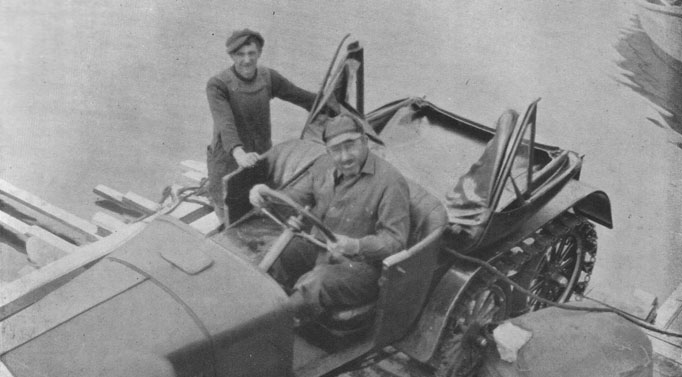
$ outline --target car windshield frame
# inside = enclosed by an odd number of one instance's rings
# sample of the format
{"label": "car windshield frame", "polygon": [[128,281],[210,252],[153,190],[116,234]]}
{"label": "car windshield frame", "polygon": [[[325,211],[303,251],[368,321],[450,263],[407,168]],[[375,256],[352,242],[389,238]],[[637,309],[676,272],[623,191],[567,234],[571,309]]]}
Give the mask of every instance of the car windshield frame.
{"label": "car windshield frame", "polygon": [[[513,188],[516,196],[516,200],[526,201],[531,196],[534,168],[534,157],[537,105],[541,98],[538,98],[529,105],[525,113],[522,121],[513,128],[499,168],[492,187],[490,199],[488,206],[494,213],[501,212],[505,208],[498,208],[502,194],[507,186],[508,180]],[[524,185],[520,187],[517,181],[512,174],[512,169],[516,161],[519,157],[519,148],[525,141],[527,144],[527,151],[528,156],[525,170],[526,176]],[[529,134],[528,138],[524,138],[527,134]]]}

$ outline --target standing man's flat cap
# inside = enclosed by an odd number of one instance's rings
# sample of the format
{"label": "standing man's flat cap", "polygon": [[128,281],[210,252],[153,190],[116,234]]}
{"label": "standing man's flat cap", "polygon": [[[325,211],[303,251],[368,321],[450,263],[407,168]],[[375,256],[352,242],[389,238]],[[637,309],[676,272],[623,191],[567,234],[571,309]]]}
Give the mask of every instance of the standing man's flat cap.
{"label": "standing man's flat cap", "polygon": [[247,28],[240,30],[235,30],[226,41],[226,45],[228,53],[232,53],[241,47],[245,43],[248,38],[252,36],[256,38],[259,42],[261,49],[264,44],[264,39],[260,33]]}

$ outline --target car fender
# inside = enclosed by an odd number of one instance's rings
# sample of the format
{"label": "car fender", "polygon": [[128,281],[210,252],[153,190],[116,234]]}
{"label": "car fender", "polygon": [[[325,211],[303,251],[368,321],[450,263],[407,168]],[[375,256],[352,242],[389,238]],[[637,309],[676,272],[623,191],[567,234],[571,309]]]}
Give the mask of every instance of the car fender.
{"label": "car fender", "polygon": [[[480,270],[474,266],[458,265],[449,268],[435,286],[416,324],[406,337],[395,344],[396,348],[422,363],[429,363],[436,352],[441,336],[447,324],[447,319],[464,292],[469,287],[473,276]],[[577,213],[608,228],[612,227],[610,200],[604,192],[576,180],[572,179],[549,201],[516,232],[500,243],[485,248],[489,250],[480,250],[481,255],[499,255],[499,250],[507,250],[565,211],[572,208]]]}
{"label": "car fender", "polygon": [[438,343],[447,323],[447,319],[461,296],[468,287],[478,269],[473,267],[456,268],[449,268],[436,285],[426,304],[422,313],[415,326],[405,338],[397,343],[395,347],[420,362],[427,363],[432,357],[437,348]]}
{"label": "car fender", "polygon": [[516,234],[519,240],[536,231],[545,224],[569,209],[573,209],[575,213],[610,229],[613,227],[610,199],[606,193],[602,191],[575,179],[571,179],[558,193],[535,213],[520,229]]}

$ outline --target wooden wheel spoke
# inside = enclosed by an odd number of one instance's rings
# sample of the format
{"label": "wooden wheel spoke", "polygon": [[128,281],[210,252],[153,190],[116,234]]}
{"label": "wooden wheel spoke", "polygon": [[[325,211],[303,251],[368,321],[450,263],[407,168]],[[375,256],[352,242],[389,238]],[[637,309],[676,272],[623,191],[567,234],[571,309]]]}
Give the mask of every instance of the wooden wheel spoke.
{"label": "wooden wheel spoke", "polygon": [[562,238],[562,243],[559,255],[559,259],[565,259],[574,249],[575,243],[572,237],[568,237],[563,239]]}
{"label": "wooden wheel spoke", "polygon": [[492,294],[488,294],[488,295],[481,310],[483,314],[488,313],[495,308],[495,299],[493,295]]}
{"label": "wooden wheel spoke", "polygon": [[473,317],[475,310],[476,301],[474,300],[470,300],[472,301],[467,302],[466,307],[467,307],[465,319],[467,319],[467,320],[472,317]]}
{"label": "wooden wheel spoke", "polygon": [[566,267],[574,266],[576,259],[575,257],[569,257],[571,258],[566,258],[562,260],[558,266],[561,272],[568,272],[566,269]]}
{"label": "wooden wheel spoke", "polygon": [[532,292],[533,293],[537,294],[537,293],[545,284],[545,283],[544,279],[538,279],[532,283],[528,290]]}
{"label": "wooden wheel spoke", "polygon": [[493,322],[495,315],[499,312],[500,308],[494,305],[492,307],[481,316],[480,321],[481,324],[487,324]]}
{"label": "wooden wheel spoke", "polygon": [[472,315],[476,315],[482,311],[487,302],[490,297],[490,291],[488,290],[484,290],[475,296],[476,299],[474,301],[475,304],[474,309]]}

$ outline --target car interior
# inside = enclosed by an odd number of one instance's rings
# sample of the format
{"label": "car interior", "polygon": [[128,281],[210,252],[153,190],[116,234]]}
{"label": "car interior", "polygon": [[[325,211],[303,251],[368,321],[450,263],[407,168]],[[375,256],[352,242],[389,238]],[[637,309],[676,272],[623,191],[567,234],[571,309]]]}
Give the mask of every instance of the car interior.
{"label": "car interior", "polygon": [[[303,367],[313,359],[318,360],[329,354],[338,353],[343,350],[357,350],[388,343],[401,337],[416,317],[425,300],[436,264],[440,234],[447,223],[445,210],[440,200],[412,180],[408,180],[410,191],[410,215],[411,225],[407,249],[386,259],[382,273],[380,295],[377,301],[360,307],[343,308],[333,312],[326,313],[318,322],[307,328],[298,330],[295,357],[297,367]],[[238,220],[229,225],[223,233],[212,237],[216,241],[257,266],[282,232],[281,226],[255,209],[250,209]],[[309,140],[295,139],[278,144],[265,156],[262,169],[265,173],[263,182],[274,188],[282,188],[296,183],[315,159],[326,153],[323,145]],[[227,191],[235,187],[240,191],[244,191],[242,185],[244,178],[237,175],[228,180]]]}
{"label": "car interior", "polygon": [[[303,375],[327,368],[340,358],[351,360],[371,350],[388,345],[404,336],[417,318],[427,298],[438,264],[443,231],[454,223],[446,211],[446,195],[456,187],[459,179],[468,175],[477,164],[498,165],[501,158],[513,164],[505,174],[512,177],[499,187],[497,211],[507,207],[538,185],[537,178],[547,178],[551,173],[535,174],[548,165],[555,157],[533,147],[534,127],[523,128],[522,135],[512,134],[516,122],[498,128],[497,133],[473,127],[467,121],[453,122],[459,118],[434,107],[403,106],[397,101],[393,104],[398,111],[388,110],[382,119],[369,119],[367,124],[371,150],[394,165],[408,180],[410,192],[410,215],[411,225],[407,249],[384,259],[378,301],[358,307],[341,308],[324,314],[314,325],[297,329],[294,353],[294,370]],[[226,231],[212,238],[255,265],[261,263],[282,233],[282,226],[248,204],[248,190],[257,183],[265,183],[271,188],[280,189],[296,184],[316,159],[326,153],[319,136],[329,115],[325,105],[332,96],[340,106],[337,110],[364,118],[359,110],[348,104],[353,87],[348,80],[357,78],[358,65],[350,59],[338,64],[329,84],[317,95],[323,99],[312,112],[300,139],[289,140],[276,145],[267,153],[257,169],[242,171],[224,180],[230,221]],[[489,174],[487,191],[492,191],[497,171]],[[524,140],[515,144],[521,147],[509,149],[509,139],[515,137]],[[485,152],[496,148],[499,152],[492,162]],[[490,206],[492,202],[486,197],[483,204]],[[515,158],[498,154],[511,153]],[[441,169],[434,169],[434,164],[440,164]],[[363,97],[358,90],[356,96]]]}

